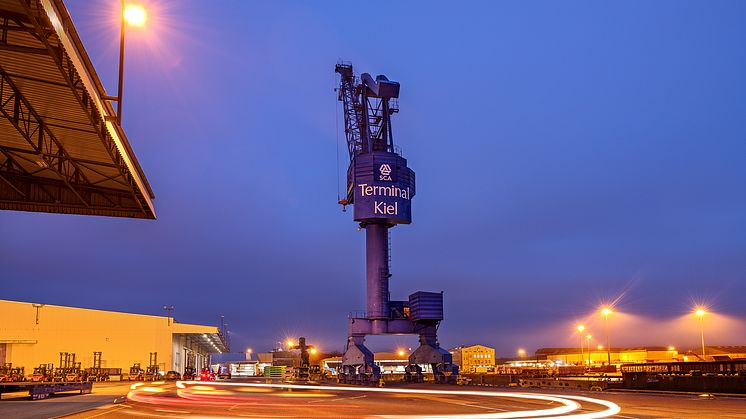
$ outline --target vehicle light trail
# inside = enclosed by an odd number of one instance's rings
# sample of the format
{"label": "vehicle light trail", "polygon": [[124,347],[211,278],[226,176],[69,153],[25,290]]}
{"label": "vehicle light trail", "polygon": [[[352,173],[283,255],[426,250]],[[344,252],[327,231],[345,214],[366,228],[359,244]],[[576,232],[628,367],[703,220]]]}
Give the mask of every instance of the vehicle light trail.
{"label": "vehicle light trail", "polygon": [[[345,392],[426,395],[470,396],[518,399],[556,403],[560,406],[542,409],[471,414],[417,415],[402,415],[372,414],[377,417],[391,419],[413,418],[418,419],[505,419],[535,417],[548,418],[596,419],[609,417],[621,412],[621,408],[613,402],[582,396],[541,394],[535,393],[501,392],[465,390],[440,390],[397,388],[378,388],[327,386],[315,386],[295,384],[239,383],[232,382],[224,383],[209,383],[214,387],[214,391],[208,391],[202,383],[195,381],[180,381],[176,383],[178,398],[157,397],[158,393],[138,388],[132,390],[127,396],[129,400],[154,405],[184,406],[193,405],[223,406],[236,405],[263,407],[297,407],[297,405],[273,402],[268,399],[269,395],[261,390],[300,390],[311,391],[308,397],[319,397],[318,392]],[[584,413],[577,413],[581,406],[579,402],[603,406],[603,410]],[[245,397],[255,390],[264,397],[250,401]],[[341,407],[335,404],[330,406]]]}

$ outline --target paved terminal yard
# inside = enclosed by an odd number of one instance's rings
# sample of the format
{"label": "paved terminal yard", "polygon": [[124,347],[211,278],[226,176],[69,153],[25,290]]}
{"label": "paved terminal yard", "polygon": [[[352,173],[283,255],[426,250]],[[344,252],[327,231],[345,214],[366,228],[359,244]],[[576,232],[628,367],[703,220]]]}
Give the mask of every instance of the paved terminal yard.
{"label": "paved terminal yard", "polygon": [[[630,393],[526,390],[457,386],[421,385],[392,385],[382,391],[357,387],[319,386],[313,389],[262,387],[264,380],[248,383],[187,383],[179,387],[174,383],[145,383],[132,390],[129,383],[97,383],[91,395],[57,395],[46,400],[30,401],[25,394],[6,394],[0,404],[0,418],[44,418],[59,417],[82,418],[177,417],[327,418],[411,418],[441,415],[455,416],[476,414],[500,414],[509,418],[514,413],[557,408],[555,417],[571,417],[575,415],[609,411],[609,407],[592,401],[596,399],[618,405],[622,411],[607,417],[630,419],[669,418],[725,419],[746,417],[746,398],[710,398],[693,395],[669,395]],[[457,392],[449,394],[434,394],[430,391]],[[568,408],[567,403],[578,403],[575,408]],[[558,398],[544,397],[555,394]],[[421,393],[406,393],[413,390]]]}

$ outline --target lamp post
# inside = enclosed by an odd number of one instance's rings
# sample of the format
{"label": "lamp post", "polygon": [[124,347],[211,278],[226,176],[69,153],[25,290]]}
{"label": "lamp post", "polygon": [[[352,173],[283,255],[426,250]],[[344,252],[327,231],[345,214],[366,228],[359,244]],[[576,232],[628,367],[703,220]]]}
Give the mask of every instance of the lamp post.
{"label": "lamp post", "polygon": [[588,358],[588,364],[590,367],[591,363],[591,340],[592,336],[593,335],[590,334],[586,335],[587,340]]}
{"label": "lamp post", "polygon": [[35,324],[38,325],[39,323],[39,311],[43,306],[44,308],[45,304],[32,303],[32,305],[36,310]]}
{"label": "lamp post", "polygon": [[166,312],[167,310],[167,323],[169,327],[171,324],[171,312],[174,311],[174,306],[165,306],[164,304],[163,308]]}
{"label": "lamp post", "polygon": [[126,5],[125,0],[121,0],[121,15],[119,61],[119,68],[118,81],[117,96],[107,96],[106,99],[112,101],[117,101],[116,121],[121,127],[122,117],[123,88],[124,68],[124,58],[125,36],[125,31],[127,24],[140,27],[144,26],[147,20],[147,13],[143,7],[139,5]]}
{"label": "lamp post", "polygon": [[699,317],[700,325],[701,339],[702,353],[702,357],[704,361],[706,355],[705,348],[704,328],[703,319],[704,316],[707,312],[702,308],[697,308],[695,312],[695,314]]}
{"label": "lamp post", "polygon": [[605,319],[606,344],[607,350],[607,365],[611,365],[610,356],[610,348],[611,350],[609,335],[609,329],[608,318],[612,311],[609,307],[605,307],[601,310],[601,314],[604,315]]}
{"label": "lamp post", "polygon": [[580,341],[581,359],[581,363],[584,362],[584,358],[583,339],[583,332],[585,329],[585,325],[584,327],[582,324],[577,326],[577,329],[579,333]]}

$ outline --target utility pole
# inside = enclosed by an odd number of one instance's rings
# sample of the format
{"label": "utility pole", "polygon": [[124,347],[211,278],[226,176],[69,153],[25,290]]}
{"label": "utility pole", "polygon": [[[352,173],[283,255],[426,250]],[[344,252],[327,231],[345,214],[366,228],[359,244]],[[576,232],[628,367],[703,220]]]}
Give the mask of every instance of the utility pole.
{"label": "utility pole", "polygon": [[39,312],[40,308],[44,307],[45,305],[46,304],[42,304],[32,303],[32,305],[36,310],[35,324],[38,325],[39,323]]}
{"label": "utility pole", "polygon": [[164,304],[163,309],[167,311],[167,315],[168,325],[169,327],[171,324],[171,313],[174,309],[174,306],[165,306]]}

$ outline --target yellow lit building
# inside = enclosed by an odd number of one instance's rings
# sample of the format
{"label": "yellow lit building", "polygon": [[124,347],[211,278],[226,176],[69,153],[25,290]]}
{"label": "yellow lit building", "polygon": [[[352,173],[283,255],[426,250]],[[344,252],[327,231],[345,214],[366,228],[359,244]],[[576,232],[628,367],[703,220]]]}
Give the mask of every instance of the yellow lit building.
{"label": "yellow lit building", "polygon": [[[602,347],[600,348],[591,348],[590,354],[586,348],[581,355],[580,348],[546,348],[538,349],[535,354],[535,359],[545,359],[559,364],[572,365],[604,365],[608,363],[608,354],[606,349]],[[682,360],[676,348],[652,346],[644,347],[622,348],[610,348],[611,364],[677,361]]]}
{"label": "yellow lit building", "polygon": [[170,317],[136,314],[12,301],[0,300],[0,364],[12,363],[14,367],[24,367],[27,375],[41,364],[53,363],[57,368],[60,358],[60,352],[76,353],[76,362],[81,362],[81,368],[92,367],[94,352],[102,352],[102,368],[121,368],[125,374],[134,363],[140,363],[142,368],[148,367],[151,353],[157,353],[157,362],[161,371],[173,370],[183,373],[184,367],[188,365],[200,368],[208,365],[210,354],[229,351],[217,327],[177,323]]}
{"label": "yellow lit building", "polygon": [[704,360],[709,361],[724,361],[738,359],[746,359],[746,346],[706,346],[705,351],[705,356],[702,356],[702,351],[701,347],[695,348],[688,351],[683,356],[683,361],[700,361]]}
{"label": "yellow lit building", "polygon": [[495,349],[481,345],[473,345],[471,346],[461,346],[451,349],[450,352],[453,356],[453,363],[459,366],[461,372],[465,373],[478,372],[486,372],[495,368]]}

